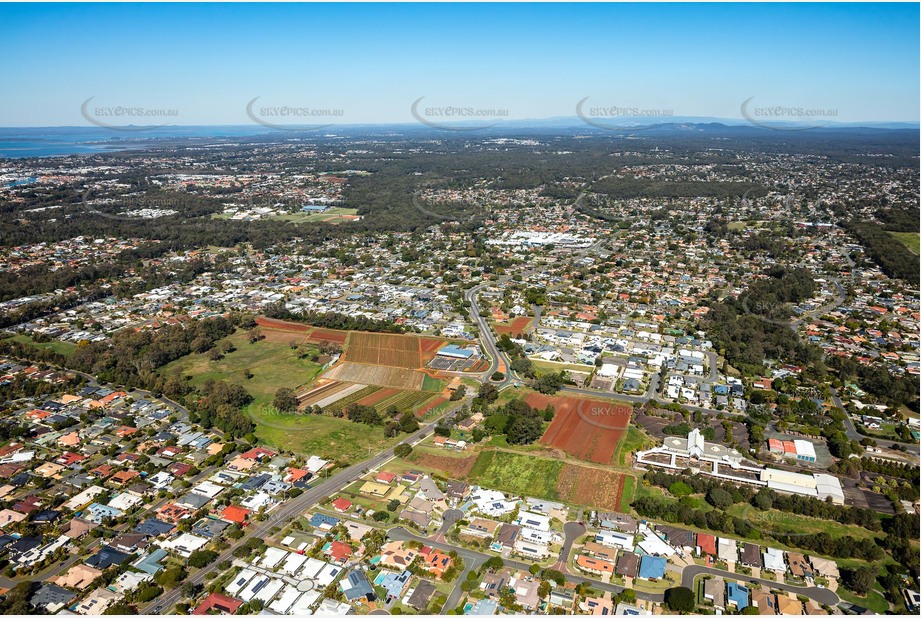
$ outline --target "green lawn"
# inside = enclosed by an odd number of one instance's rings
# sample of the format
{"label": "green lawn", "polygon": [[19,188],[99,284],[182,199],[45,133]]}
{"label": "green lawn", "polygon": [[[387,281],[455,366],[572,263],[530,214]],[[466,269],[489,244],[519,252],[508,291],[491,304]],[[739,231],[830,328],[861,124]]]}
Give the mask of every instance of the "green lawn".
{"label": "green lawn", "polygon": [[480,454],[469,475],[470,479],[483,486],[520,495],[555,500],[559,498],[556,485],[560,473],[564,464],[562,461],[543,459],[501,451],[488,451]]}
{"label": "green lawn", "polygon": [[445,387],[445,381],[432,377],[428,374],[424,374],[422,385],[422,390],[430,392],[441,392]]}
{"label": "green lawn", "polygon": [[389,446],[397,443],[405,434],[393,439],[386,439],[381,428],[323,415],[291,415],[279,414],[269,405],[251,405],[247,410],[251,419],[256,423],[256,435],[262,442],[274,447],[308,455],[313,454],[333,461],[354,463],[365,459]]}
{"label": "green lawn", "polygon": [[[270,403],[279,387],[296,388],[313,380],[320,371],[321,366],[306,359],[298,359],[298,353],[285,343],[263,340],[252,344],[247,341],[248,333],[240,331],[218,342],[219,347],[223,341],[230,341],[237,349],[220,360],[212,362],[207,354],[191,354],[166,365],[160,371],[167,374],[178,370],[191,377],[191,384],[198,386],[209,380],[222,380],[241,385],[253,396],[257,404]],[[247,369],[254,375],[248,380],[244,374]]]}
{"label": "green lawn", "polygon": [[621,497],[621,511],[625,513],[630,513],[630,505],[633,500],[636,487],[636,477],[630,475],[626,475],[624,484],[623,493]]}
{"label": "green lawn", "polygon": [[640,429],[631,424],[622,437],[616,448],[613,460],[616,466],[621,467],[632,468],[631,461],[631,454],[639,450],[643,450],[646,446],[652,444],[652,440]]}
{"label": "green lawn", "polygon": [[917,255],[917,254],[921,253],[921,235],[916,232],[888,232],[911,251]]}
{"label": "green lawn", "polygon": [[877,614],[885,614],[889,609],[889,604],[883,596],[875,590],[870,590],[866,597],[861,597],[853,593],[842,586],[840,586],[836,592],[841,599],[848,602],[867,608]]}
{"label": "green lawn", "polygon": [[46,343],[36,343],[30,336],[21,334],[11,337],[10,339],[17,342],[38,347],[44,349],[50,349],[54,352],[69,357],[78,346],[73,343],[56,340]]}

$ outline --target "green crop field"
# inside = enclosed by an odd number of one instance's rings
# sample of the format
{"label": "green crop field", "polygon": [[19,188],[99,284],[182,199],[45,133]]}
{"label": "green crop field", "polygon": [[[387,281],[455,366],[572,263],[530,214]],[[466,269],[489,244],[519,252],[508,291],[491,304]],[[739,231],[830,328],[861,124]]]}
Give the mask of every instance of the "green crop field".
{"label": "green crop field", "polygon": [[422,390],[430,392],[441,392],[445,387],[445,381],[432,377],[428,374],[424,374],[422,385]]}
{"label": "green crop field", "polygon": [[468,477],[482,486],[507,492],[545,499],[559,499],[556,484],[564,464],[562,461],[544,459],[500,451],[486,451],[479,455]]}
{"label": "green crop field", "polygon": [[383,412],[391,406],[395,406],[400,413],[411,410],[417,405],[420,405],[434,397],[432,393],[417,391],[402,391],[378,403],[374,407],[377,412]]}
{"label": "green crop field", "polygon": [[333,403],[324,407],[322,412],[327,413],[337,410],[340,410],[357,401],[379,390],[382,387],[374,386],[367,386],[357,391],[340,399]]}

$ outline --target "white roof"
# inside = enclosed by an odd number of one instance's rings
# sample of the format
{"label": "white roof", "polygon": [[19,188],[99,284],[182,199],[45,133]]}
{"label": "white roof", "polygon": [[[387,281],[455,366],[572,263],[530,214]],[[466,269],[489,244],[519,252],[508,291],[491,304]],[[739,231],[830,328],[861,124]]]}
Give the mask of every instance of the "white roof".
{"label": "white roof", "polygon": [[266,550],[265,554],[259,564],[260,567],[263,567],[273,569],[279,565],[284,560],[288,557],[289,553],[288,551],[275,547],[269,546]]}
{"label": "white roof", "polygon": [[271,581],[258,591],[254,598],[267,603],[285,586],[285,582],[280,579],[272,579]]}
{"label": "white roof", "polygon": [[308,557],[304,555],[295,553],[290,553],[285,560],[281,570],[293,576],[304,564],[308,559]]}
{"label": "white roof", "polygon": [[784,560],[784,552],[778,549],[767,547],[763,553],[764,568],[776,572],[786,572],[786,566]]}
{"label": "white roof", "polygon": [[816,458],[816,452],[813,443],[806,440],[797,439],[793,441],[797,455],[807,457]]}
{"label": "white roof", "polygon": [[738,562],[738,547],[735,539],[719,538],[718,541],[718,556],[720,560],[731,562]]}
{"label": "white roof", "polygon": [[297,588],[289,585],[283,591],[276,599],[276,600],[269,605],[269,609],[280,614],[286,614],[292,607],[303,593],[297,590]]}
{"label": "white roof", "polygon": [[244,569],[233,579],[231,583],[226,586],[226,593],[232,596],[236,596],[248,583],[256,574],[256,572],[250,569]]}
{"label": "white roof", "polygon": [[301,579],[314,579],[327,564],[324,562],[315,558],[309,558],[297,574],[297,577]]}
{"label": "white roof", "polygon": [[644,536],[643,540],[639,543],[639,547],[648,554],[656,556],[670,556],[675,554],[676,550],[663,540],[654,532],[644,525],[641,525],[639,532]]}

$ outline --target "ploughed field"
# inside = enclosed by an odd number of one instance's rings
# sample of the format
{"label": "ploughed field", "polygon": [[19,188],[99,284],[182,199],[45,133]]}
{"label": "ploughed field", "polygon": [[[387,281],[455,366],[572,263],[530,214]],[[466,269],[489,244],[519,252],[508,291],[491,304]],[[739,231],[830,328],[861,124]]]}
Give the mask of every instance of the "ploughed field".
{"label": "ploughed field", "polygon": [[524,399],[530,406],[542,409],[551,404],[555,410],[554,419],[540,440],[541,444],[562,450],[577,458],[600,464],[612,464],[617,446],[627,429],[632,412],[632,406],[603,400],[573,397],[548,396],[537,393],[531,393]]}

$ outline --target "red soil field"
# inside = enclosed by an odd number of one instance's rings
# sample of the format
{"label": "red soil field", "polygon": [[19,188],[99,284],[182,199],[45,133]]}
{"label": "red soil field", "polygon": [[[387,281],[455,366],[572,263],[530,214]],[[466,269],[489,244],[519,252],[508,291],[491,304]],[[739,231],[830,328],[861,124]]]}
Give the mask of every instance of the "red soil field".
{"label": "red soil field", "polygon": [[561,472],[557,487],[560,497],[565,500],[572,503],[596,506],[606,510],[622,511],[621,502],[626,475],[618,472],[570,464],[566,464]]}
{"label": "red soil field", "polygon": [[357,403],[361,405],[369,406],[373,406],[400,392],[399,389],[383,388],[359,400]]}
{"label": "red soil field", "polygon": [[295,332],[301,332],[305,333],[314,328],[309,325],[269,318],[262,316],[255,318],[256,324],[262,327]]}
{"label": "red soil field", "polygon": [[449,399],[441,396],[432,400],[427,404],[420,409],[416,411],[415,415],[419,417],[423,417],[430,410],[443,403]]}
{"label": "red soil field", "polygon": [[419,338],[419,348],[422,365],[425,365],[435,357],[437,350],[447,343],[444,340],[424,337]]}
{"label": "red soil field", "polygon": [[438,455],[427,452],[415,451],[412,456],[411,461],[420,466],[445,472],[450,478],[465,478],[469,473],[477,459],[477,455],[473,455],[463,458]]}
{"label": "red soil field", "polygon": [[325,329],[315,329],[307,337],[310,342],[319,342],[323,341],[340,344],[344,344],[348,336],[348,331],[341,331]]}
{"label": "red soil field", "polygon": [[418,338],[405,335],[358,332],[354,332],[349,340],[349,344],[345,356],[345,360],[360,363],[417,369],[421,367],[420,354],[420,346]]}
{"label": "red soil field", "polygon": [[539,442],[548,446],[560,449],[580,459],[601,464],[610,464],[617,445],[628,425],[632,410],[628,405],[599,400],[570,397],[553,397],[532,392],[524,399],[530,406],[542,409],[549,404],[555,408],[555,417]]}
{"label": "red soil field", "polygon": [[494,328],[498,335],[507,334],[511,337],[516,338],[524,333],[526,328],[529,326],[533,319],[533,318],[526,316],[519,316],[504,324],[500,323],[495,323]]}

